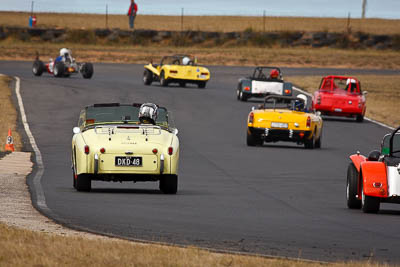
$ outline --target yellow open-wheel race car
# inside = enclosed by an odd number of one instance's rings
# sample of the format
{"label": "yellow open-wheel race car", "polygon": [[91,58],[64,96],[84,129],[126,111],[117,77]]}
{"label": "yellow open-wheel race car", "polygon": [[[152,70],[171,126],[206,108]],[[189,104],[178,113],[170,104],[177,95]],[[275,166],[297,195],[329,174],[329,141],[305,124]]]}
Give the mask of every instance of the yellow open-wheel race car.
{"label": "yellow open-wheel race car", "polygon": [[247,145],[252,146],[261,145],[265,142],[275,142],[282,141],[295,142],[298,144],[304,144],[305,148],[321,148],[323,123],[322,118],[317,114],[307,112],[306,97],[304,95],[296,97],[273,95],[265,97],[264,103],[257,108],[253,108],[248,116],[247,125]]}
{"label": "yellow open-wheel race car", "polygon": [[202,66],[197,65],[197,59],[191,56],[185,55],[174,55],[172,56],[166,56],[162,58],[160,64],[156,64],[150,63],[144,66],[145,70],[143,76],[143,81],[145,85],[151,85],[153,81],[159,81],[162,86],[167,86],[172,83],[179,84],[179,86],[184,87],[188,84],[196,84],[200,88],[205,88],[207,83],[210,78],[210,73],[208,69]]}

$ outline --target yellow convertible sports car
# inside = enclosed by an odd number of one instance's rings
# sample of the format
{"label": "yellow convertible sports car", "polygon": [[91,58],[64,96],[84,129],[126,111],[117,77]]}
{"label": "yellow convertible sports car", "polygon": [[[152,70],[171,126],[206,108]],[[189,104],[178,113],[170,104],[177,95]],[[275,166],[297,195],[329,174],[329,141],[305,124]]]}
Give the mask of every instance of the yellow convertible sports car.
{"label": "yellow convertible sports car", "polygon": [[265,98],[264,104],[261,104],[258,109],[254,109],[248,114],[247,129],[247,145],[252,146],[261,145],[265,142],[273,142],[284,141],[295,142],[298,144],[304,144],[305,148],[320,148],[321,146],[323,123],[320,114],[308,113],[306,103],[307,99],[305,95],[294,97],[286,96],[270,95]]}
{"label": "yellow convertible sports car", "polygon": [[78,191],[91,191],[91,180],[120,182],[125,181],[159,181],[159,187],[162,192],[168,194],[173,194],[177,193],[178,181],[179,142],[177,135],[178,130],[172,127],[170,115],[167,109],[150,103],[140,104],[129,104],[109,103],[107,104],[97,104],[84,108],[80,114],[78,126],[73,128],[72,150],[73,187]]}
{"label": "yellow convertible sports car", "polygon": [[159,81],[162,86],[166,86],[171,83],[178,83],[181,87],[185,87],[187,83],[193,84],[197,84],[198,88],[205,88],[207,83],[210,78],[210,73],[208,69],[204,67],[197,65],[197,59],[187,55],[175,55],[173,56],[167,56],[162,58],[160,64],[156,64],[150,63],[144,66],[145,70],[144,69],[143,81],[145,85],[150,85],[154,81]]}

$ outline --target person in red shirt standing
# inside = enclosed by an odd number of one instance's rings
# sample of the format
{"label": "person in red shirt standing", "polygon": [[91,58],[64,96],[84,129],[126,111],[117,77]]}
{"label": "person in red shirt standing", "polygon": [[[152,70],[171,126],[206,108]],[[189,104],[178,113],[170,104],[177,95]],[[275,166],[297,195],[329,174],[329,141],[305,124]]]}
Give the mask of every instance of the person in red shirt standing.
{"label": "person in red shirt standing", "polygon": [[134,27],[134,22],[137,12],[137,5],[134,0],[131,0],[131,3],[127,14],[129,18],[129,25],[132,30]]}

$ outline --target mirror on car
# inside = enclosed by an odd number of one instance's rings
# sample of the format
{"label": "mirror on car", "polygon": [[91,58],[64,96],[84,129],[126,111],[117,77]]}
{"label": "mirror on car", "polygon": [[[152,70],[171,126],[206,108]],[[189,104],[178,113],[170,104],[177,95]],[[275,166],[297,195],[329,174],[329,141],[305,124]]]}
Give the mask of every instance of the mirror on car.
{"label": "mirror on car", "polygon": [[76,134],[80,133],[80,128],[78,127],[74,127],[73,129],[73,133]]}
{"label": "mirror on car", "polygon": [[176,135],[178,134],[178,129],[176,128],[175,127],[172,131],[173,134]]}
{"label": "mirror on car", "polygon": [[253,111],[256,110],[256,107],[252,106],[251,110]]}
{"label": "mirror on car", "polygon": [[368,91],[363,91],[363,95],[366,96],[368,93]]}
{"label": "mirror on car", "polygon": [[316,111],[315,113],[317,116],[321,116],[321,112],[320,111]]}

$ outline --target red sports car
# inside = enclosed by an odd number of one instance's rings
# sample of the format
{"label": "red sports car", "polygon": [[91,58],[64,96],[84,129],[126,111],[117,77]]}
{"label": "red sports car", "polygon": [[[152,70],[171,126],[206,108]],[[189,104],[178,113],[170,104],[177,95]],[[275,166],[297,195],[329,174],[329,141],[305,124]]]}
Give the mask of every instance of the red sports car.
{"label": "red sports car", "polygon": [[346,192],[348,208],[353,209],[361,208],[365,213],[378,213],[381,202],[390,203],[395,203],[400,204],[400,126],[390,134],[385,135],[382,141],[381,147],[381,151],[374,150],[370,152],[367,158],[359,153],[350,156],[351,161],[348,167]]}
{"label": "red sports car", "polygon": [[322,115],[356,117],[357,122],[361,122],[363,121],[366,109],[366,92],[362,92],[360,83],[355,77],[341,76],[327,76],[322,79],[319,90],[314,93],[312,103],[313,110],[320,111]]}

